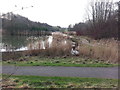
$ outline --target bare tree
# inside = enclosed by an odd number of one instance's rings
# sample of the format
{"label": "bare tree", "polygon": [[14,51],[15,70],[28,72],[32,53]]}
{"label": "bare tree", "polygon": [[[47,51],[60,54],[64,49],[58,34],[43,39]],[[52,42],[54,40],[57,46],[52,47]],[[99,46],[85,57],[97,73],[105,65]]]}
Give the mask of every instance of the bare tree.
{"label": "bare tree", "polygon": [[[116,4],[118,4],[118,29],[119,31],[120,29],[120,1]],[[120,41],[120,35],[119,36],[118,34],[118,38]],[[119,33],[120,31],[117,33],[119,34]]]}
{"label": "bare tree", "polygon": [[[117,24],[117,20],[116,19],[117,15],[116,6],[112,1],[108,0],[107,1],[105,0],[98,0],[94,2],[93,0],[92,1],[90,4],[90,7],[88,15],[89,25],[89,27],[88,28],[91,34],[91,36],[92,36],[97,39],[107,37],[115,36],[117,33],[117,28],[115,28]],[[110,26],[112,25],[113,27]]]}

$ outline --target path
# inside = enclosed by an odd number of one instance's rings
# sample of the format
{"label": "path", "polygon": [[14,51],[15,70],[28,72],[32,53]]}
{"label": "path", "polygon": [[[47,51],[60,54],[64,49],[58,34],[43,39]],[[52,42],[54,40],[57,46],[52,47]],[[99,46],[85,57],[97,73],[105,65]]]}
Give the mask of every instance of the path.
{"label": "path", "polygon": [[118,77],[118,67],[105,67],[107,68],[103,67],[66,67],[56,66],[58,67],[54,66],[55,67],[49,66],[17,66],[18,69],[17,69],[15,73],[15,66],[2,66],[2,73],[7,74],[8,74],[14,73],[14,75],[29,75],[44,76],[56,76],[71,77],[88,77],[103,78],[108,78],[117,79]]}

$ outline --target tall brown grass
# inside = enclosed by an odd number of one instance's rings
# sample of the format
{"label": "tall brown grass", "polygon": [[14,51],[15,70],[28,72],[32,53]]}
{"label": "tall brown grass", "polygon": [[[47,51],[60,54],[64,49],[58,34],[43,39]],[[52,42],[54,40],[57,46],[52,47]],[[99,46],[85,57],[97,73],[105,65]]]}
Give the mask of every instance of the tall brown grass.
{"label": "tall brown grass", "polygon": [[42,40],[39,40],[33,43],[31,43],[28,45],[28,49],[30,50],[23,52],[26,54],[32,55],[36,55],[51,56],[62,56],[71,55],[70,50],[71,52],[71,48],[72,44],[71,46],[72,42],[66,38],[68,37],[66,36],[61,35],[63,34],[53,34],[53,40],[49,48],[49,44],[47,40],[48,39],[44,40],[45,49],[41,48],[42,42]]}
{"label": "tall brown grass", "polygon": [[[119,60],[118,55],[118,41],[113,39],[104,39],[98,40],[88,39],[90,40],[86,43],[83,43],[81,40],[83,39],[78,39],[78,45],[77,49],[79,50],[80,54],[80,56],[83,56],[96,59],[103,60],[107,62],[118,63]],[[51,46],[50,48],[46,40],[44,41],[45,43],[45,49],[41,49],[40,46],[41,48],[41,42],[40,40],[36,42],[30,44],[29,47],[31,49],[25,52],[26,54],[35,55],[52,56],[63,56],[67,55],[72,56],[71,53],[72,46],[72,42],[67,36],[60,34],[53,34],[53,40],[51,44]],[[87,40],[85,37],[84,40]],[[82,36],[81,38],[83,38]]]}
{"label": "tall brown grass", "polygon": [[85,55],[83,56],[88,56],[89,57],[98,59],[103,60],[110,62],[118,63],[118,41],[113,39],[108,39],[104,40],[106,39],[102,39],[98,41],[93,40],[93,41],[94,42],[90,41],[90,45],[88,44],[83,44],[85,43],[80,44],[79,48],[80,54]]}

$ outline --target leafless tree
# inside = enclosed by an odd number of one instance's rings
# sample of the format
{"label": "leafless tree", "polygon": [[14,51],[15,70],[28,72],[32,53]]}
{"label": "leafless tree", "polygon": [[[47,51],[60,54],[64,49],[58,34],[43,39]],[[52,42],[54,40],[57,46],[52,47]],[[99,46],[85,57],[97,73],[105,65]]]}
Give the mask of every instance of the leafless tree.
{"label": "leafless tree", "polygon": [[[118,30],[120,30],[120,1],[116,4],[118,4]],[[118,38],[120,41],[120,32],[119,34],[120,31],[118,31]]]}
{"label": "leafless tree", "polygon": [[110,0],[98,0],[94,2],[94,0],[91,1],[93,2],[90,2],[90,4],[88,16],[89,23],[88,27],[89,26],[88,28],[90,32],[91,36],[92,36],[97,39],[107,37],[117,36],[118,31],[117,33],[118,28],[117,30],[116,26],[117,28],[117,5],[115,4]]}

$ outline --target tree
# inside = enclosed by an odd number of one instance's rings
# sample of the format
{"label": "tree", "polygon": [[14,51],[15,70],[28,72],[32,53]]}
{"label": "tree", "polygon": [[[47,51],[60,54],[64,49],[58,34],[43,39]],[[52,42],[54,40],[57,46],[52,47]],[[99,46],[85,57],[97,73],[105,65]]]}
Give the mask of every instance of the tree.
{"label": "tree", "polygon": [[104,38],[113,37],[117,37],[117,30],[119,30],[115,27],[117,27],[117,19],[116,21],[117,15],[117,10],[115,8],[116,6],[112,1],[108,0],[109,1],[103,0],[105,1],[101,0],[97,0],[96,2],[92,1],[90,4],[90,10],[89,8],[88,18],[89,22],[88,29],[90,33],[90,35],[96,39]]}
{"label": "tree", "polygon": [[86,29],[86,24],[81,22],[82,23],[75,24],[72,29],[73,30],[77,32],[77,35],[85,35]]}
{"label": "tree", "polygon": [[[120,30],[120,1],[116,4],[118,4],[118,30]],[[118,38],[120,41],[120,31],[118,31]]]}
{"label": "tree", "polygon": [[71,31],[72,31],[72,25],[71,24],[68,26],[68,30]]}

